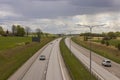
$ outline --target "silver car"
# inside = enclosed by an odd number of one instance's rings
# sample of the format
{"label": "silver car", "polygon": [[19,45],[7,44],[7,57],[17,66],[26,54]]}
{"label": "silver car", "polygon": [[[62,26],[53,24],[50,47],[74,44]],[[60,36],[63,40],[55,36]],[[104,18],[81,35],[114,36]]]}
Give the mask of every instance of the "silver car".
{"label": "silver car", "polygon": [[111,67],[111,61],[106,59],[102,61],[102,65],[104,66]]}

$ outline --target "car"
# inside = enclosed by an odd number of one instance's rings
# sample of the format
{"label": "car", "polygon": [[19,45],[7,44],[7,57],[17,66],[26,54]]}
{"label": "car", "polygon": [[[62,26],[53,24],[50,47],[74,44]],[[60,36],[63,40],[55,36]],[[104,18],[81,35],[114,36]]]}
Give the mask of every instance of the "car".
{"label": "car", "polygon": [[105,59],[102,61],[102,65],[107,67],[111,67],[111,61],[107,59]]}
{"label": "car", "polygon": [[52,42],[49,44],[54,44]]}
{"label": "car", "polygon": [[45,60],[46,59],[45,55],[41,55],[39,59],[41,60]]}

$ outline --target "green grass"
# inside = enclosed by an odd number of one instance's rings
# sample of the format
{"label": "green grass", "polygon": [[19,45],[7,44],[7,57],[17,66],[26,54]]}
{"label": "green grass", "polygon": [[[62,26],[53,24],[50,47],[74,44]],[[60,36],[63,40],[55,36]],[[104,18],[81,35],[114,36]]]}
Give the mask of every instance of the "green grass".
{"label": "green grass", "polygon": [[0,51],[3,50],[9,49],[17,46],[21,44],[21,45],[26,42],[31,42],[31,37],[0,37],[0,43],[1,47],[0,45]]}
{"label": "green grass", "polygon": [[0,80],[7,80],[8,77],[12,74],[24,63],[37,51],[41,48],[46,44],[55,38],[45,38],[41,40],[41,43],[35,43],[31,42],[31,43],[26,45],[14,47],[15,48],[8,49],[1,52],[0,53]]}
{"label": "green grass", "polygon": [[[64,60],[67,68],[71,76],[72,80],[89,80],[90,78],[90,73],[83,65],[74,55],[71,55],[71,53],[69,49],[67,47],[64,42],[64,39],[62,39],[62,41],[60,43],[60,49]],[[92,74],[91,80],[97,80]]]}
{"label": "green grass", "polygon": [[120,42],[120,40],[114,39],[113,39],[109,41],[111,45],[115,46],[119,44]]}
{"label": "green grass", "polygon": [[[112,39],[108,41],[110,44],[110,45],[115,46],[117,46],[120,42],[120,40],[116,39]],[[101,40],[92,40],[92,41],[101,43]]]}
{"label": "green grass", "polygon": [[[120,64],[120,51],[114,48],[110,47],[100,44],[91,43],[92,45],[92,49],[91,50],[96,53],[107,58],[112,60]],[[79,37],[73,37],[72,40],[78,44],[88,49],[90,49],[89,45],[90,47],[90,43],[86,41],[81,40]]]}

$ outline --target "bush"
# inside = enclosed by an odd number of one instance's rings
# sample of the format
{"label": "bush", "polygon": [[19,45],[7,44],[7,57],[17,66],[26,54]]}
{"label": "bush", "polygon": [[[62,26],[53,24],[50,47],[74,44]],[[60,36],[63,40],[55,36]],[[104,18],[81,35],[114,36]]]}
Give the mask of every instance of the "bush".
{"label": "bush", "polygon": [[105,44],[105,40],[103,40],[102,39],[101,44]]}
{"label": "bush", "polygon": [[118,50],[120,50],[120,44],[119,42],[117,46]]}
{"label": "bush", "polygon": [[88,41],[88,37],[86,36],[84,36],[84,41]]}
{"label": "bush", "polygon": [[110,40],[111,38],[107,36],[106,36],[102,39],[105,40]]}
{"label": "bush", "polygon": [[25,42],[25,45],[30,44],[30,42]]}
{"label": "bush", "polygon": [[106,46],[109,46],[110,45],[108,41],[106,41]]}

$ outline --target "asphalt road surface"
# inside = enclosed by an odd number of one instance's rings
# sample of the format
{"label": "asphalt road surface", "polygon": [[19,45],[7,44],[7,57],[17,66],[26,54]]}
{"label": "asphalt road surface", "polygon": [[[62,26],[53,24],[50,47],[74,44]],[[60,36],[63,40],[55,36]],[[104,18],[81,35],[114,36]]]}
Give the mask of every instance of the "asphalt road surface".
{"label": "asphalt road surface", "polygon": [[[68,74],[67,70],[61,56],[59,47],[59,43],[61,39],[60,38],[56,40],[55,40],[47,45],[43,50],[39,52],[39,54],[35,60],[30,66],[26,72],[21,77],[20,72],[22,75],[22,71],[23,73],[24,71],[23,72],[21,68],[20,71],[18,70],[19,71],[12,75],[8,80],[70,80],[70,78]],[[39,60],[40,55],[44,55],[46,56],[46,60]]]}
{"label": "asphalt road surface", "polygon": [[[112,61],[112,67],[105,67],[101,65],[102,60],[105,59],[105,58],[99,55],[97,55],[97,54],[92,52],[92,72],[98,76],[103,80],[120,80],[120,64],[118,64]],[[70,38],[67,38],[65,41],[66,44],[73,53],[83,64],[89,68],[89,61],[90,63],[89,58],[89,50],[86,49],[82,47],[71,41],[70,42]]]}

